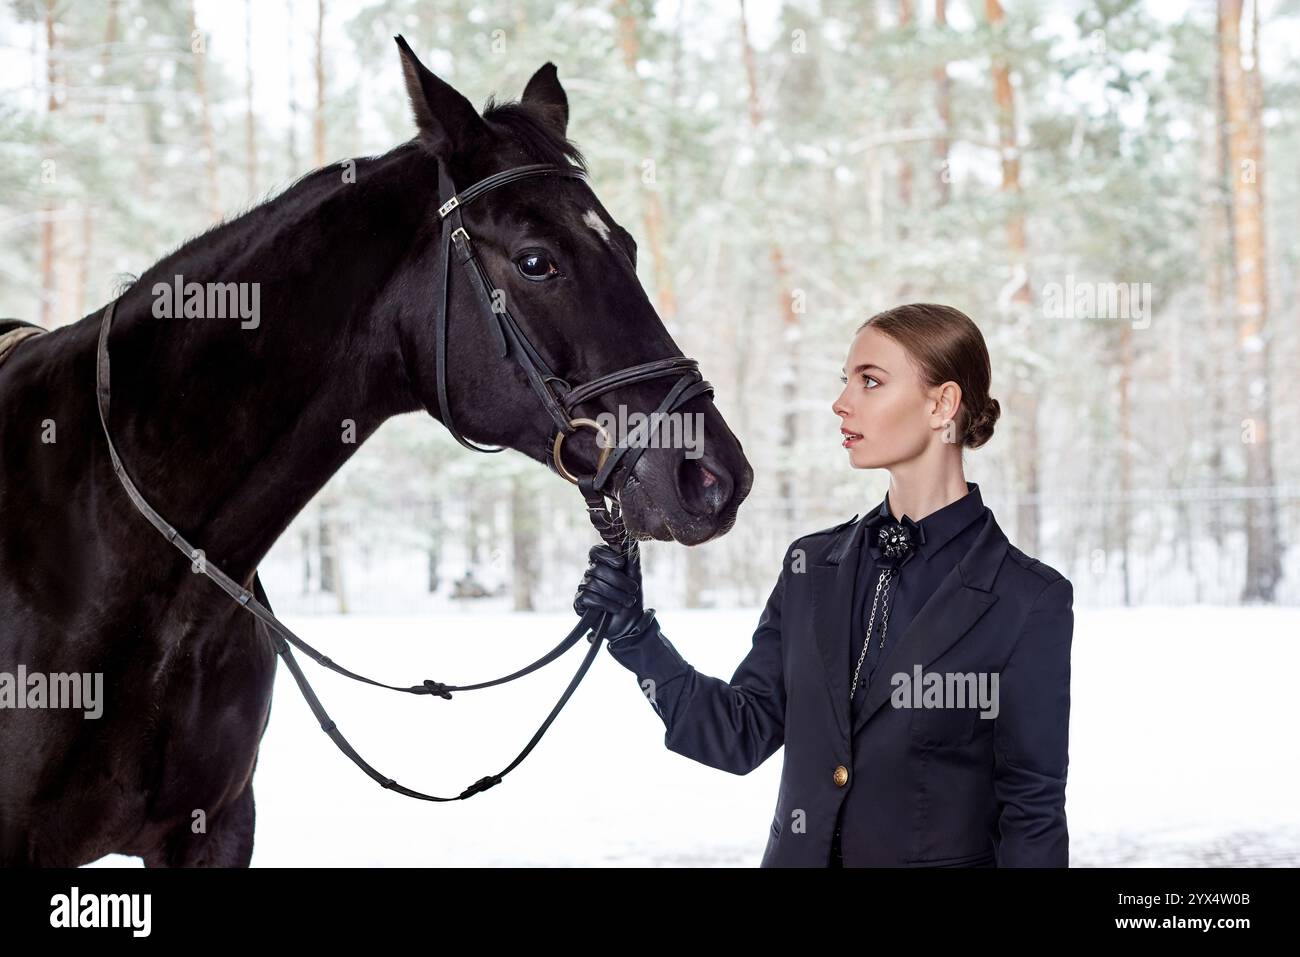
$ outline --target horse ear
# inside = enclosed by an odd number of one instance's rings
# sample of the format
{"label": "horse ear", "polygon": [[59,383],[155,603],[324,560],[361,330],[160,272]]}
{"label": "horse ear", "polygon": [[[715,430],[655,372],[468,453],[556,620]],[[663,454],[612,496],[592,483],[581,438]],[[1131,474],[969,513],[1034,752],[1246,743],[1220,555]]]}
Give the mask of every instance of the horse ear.
{"label": "horse ear", "polygon": [[558,78],[555,64],[548,61],[534,74],[525,87],[521,101],[537,108],[548,124],[562,137],[566,136],[566,132],[569,115],[567,96]]}
{"label": "horse ear", "polygon": [[395,39],[401,54],[406,88],[421,140],[436,154],[446,159],[466,152],[483,139],[487,131],[487,126],[471,103],[455,89],[432,73],[421,63],[402,36],[398,35]]}

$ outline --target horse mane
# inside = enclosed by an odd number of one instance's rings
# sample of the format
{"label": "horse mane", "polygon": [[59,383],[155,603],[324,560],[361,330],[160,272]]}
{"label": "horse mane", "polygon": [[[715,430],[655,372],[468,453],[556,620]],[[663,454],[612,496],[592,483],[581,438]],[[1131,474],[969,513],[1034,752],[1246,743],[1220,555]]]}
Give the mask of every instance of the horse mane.
{"label": "horse mane", "polygon": [[493,96],[489,96],[482,113],[484,120],[498,131],[514,139],[532,159],[538,162],[561,166],[572,164],[589,173],[586,160],[579,148],[567,138],[555,132],[538,110],[528,104],[518,101],[496,102]]}
{"label": "horse mane", "polygon": [[338,191],[340,166],[347,162],[355,163],[359,179],[371,167],[419,149],[418,142],[411,140],[397,145],[385,153],[361,157],[352,157],[329,162],[321,167],[307,171],[277,191],[268,190],[265,194],[226,214],[219,220],[180,241],[139,274],[122,273],[115,277],[114,297],[119,299],[145,278],[159,271],[166,272],[179,257],[194,252],[203,241],[226,240],[258,225],[258,217],[270,216],[288,209],[295,203],[312,203],[312,193],[323,195]]}
{"label": "horse mane", "polygon": [[[577,145],[557,132],[536,108],[521,101],[499,101],[489,94],[482,113],[484,119],[495,131],[512,139],[536,162],[557,165],[575,165],[584,171],[589,171],[585,157]],[[339,160],[305,172],[274,193],[269,192],[241,209],[233,211],[201,231],[185,238],[145,270],[144,275],[166,264],[195,244],[244,221],[252,214],[304,196],[320,186],[332,190],[337,184],[339,165],[348,160]],[[370,165],[421,147],[416,139],[399,144],[384,154],[350,158],[358,165],[358,172]],[[139,281],[140,275],[120,274],[116,278],[114,296],[120,297]]]}

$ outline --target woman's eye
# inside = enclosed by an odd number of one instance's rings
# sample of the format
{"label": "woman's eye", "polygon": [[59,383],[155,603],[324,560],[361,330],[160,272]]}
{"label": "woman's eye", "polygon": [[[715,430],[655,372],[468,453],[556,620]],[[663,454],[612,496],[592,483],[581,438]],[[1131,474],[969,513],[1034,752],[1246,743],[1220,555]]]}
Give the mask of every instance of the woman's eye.
{"label": "woman's eye", "polygon": [[[881,383],[868,374],[863,373],[864,382],[875,382],[877,386]],[[841,383],[847,385],[848,380],[846,376],[842,375],[838,378],[840,378]],[[867,389],[874,388],[873,386],[863,386]]]}
{"label": "woman's eye", "polygon": [[522,275],[530,280],[539,281],[550,279],[559,274],[558,266],[547,256],[539,253],[526,253],[516,259],[516,265]]}

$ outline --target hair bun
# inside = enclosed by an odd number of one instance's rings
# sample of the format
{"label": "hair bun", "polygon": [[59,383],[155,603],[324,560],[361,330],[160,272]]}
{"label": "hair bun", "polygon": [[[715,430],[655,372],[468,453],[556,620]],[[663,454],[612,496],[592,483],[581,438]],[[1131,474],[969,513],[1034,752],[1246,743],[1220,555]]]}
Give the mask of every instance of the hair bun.
{"label": "hair bun", "polygon": [[964,443],[968,447],[975,449],[980,447],[989,441],[993,434],[995,425],[1000,415],[1000,405],[997,400],[990,397],[981,412],[973,417],[967,428]]}

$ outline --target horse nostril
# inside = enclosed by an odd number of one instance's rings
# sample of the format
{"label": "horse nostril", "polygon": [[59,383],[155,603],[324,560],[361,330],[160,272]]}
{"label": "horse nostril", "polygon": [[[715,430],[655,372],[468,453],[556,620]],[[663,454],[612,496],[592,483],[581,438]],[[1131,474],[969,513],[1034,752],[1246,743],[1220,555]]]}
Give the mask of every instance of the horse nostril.
{"label": "horse nostril", "polygon": [[705,455],[692,458],[684,457],[678,466],[677,483],[681,502],[688,512],[700,517],[715,516],[725,508],[732,491],[732,481],[725,468]]}

